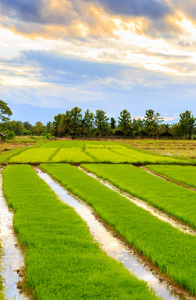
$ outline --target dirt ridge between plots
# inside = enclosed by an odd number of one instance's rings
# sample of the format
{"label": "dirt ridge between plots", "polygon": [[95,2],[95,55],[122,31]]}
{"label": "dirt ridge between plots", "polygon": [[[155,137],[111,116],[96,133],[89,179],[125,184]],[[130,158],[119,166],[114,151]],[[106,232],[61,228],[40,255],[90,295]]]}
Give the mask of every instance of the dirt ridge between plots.
{"label": "dirt ridge between plots", "polygon": [[147,211],[152,215],[165,222],[169,224],[173,227],[181,231],[186,234],[190,234],[191,235],[196,236],[196,229],[193,228],[188,225],[185,224],[179,220],[156,208],[152,206],[146,202],[145,201],[133,196],[130,194],[121,190],[107,180],[105,180],[90,172],[81,167],[77,167],[88,175],[94,178],[109,188],[113,190],[133,203],[139,207]]}
{"label": "dirt ridge between plots", "polygon": [[139,168],[157,177],[169,182],[174,183],[177,185],[184,187],[190,190],[196,191],[196,188],[194,188],[185,184],[181,183],[169,178],[170,177],[167,177],[161,174],[156,173],[156,172],[149,169],[144,166],[136,166]]}

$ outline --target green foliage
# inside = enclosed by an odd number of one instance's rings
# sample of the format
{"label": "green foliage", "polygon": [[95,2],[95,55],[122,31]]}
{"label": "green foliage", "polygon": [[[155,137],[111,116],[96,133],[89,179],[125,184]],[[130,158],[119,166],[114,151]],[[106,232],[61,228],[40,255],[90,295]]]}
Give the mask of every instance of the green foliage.
{"label": "green foliage", "polygon": [[131,117],[130,113],[126,110],[122,110],[124,111],[120,112],[120,117],[118,117],[118,125],[121,129],[123,132],[125,136],[129,133],[130,135],[131,127]]}
{"label": "green foliage", "polygon": [[139,168],[129,165],[100,165],[93,165],[85,166],[89,171],[95,172],[98,176],[110,181],[122,190],[127,192],[139,198],[177,218],[190,225],[196,228],[196,193],[183,187],[179,186],[175,184],[154,176]]}
{"label": "green foliage", "polygon": [[7,166],[3,173],[3,189],[9,206],[13,207],[15,212],[14,217],[14,227],[25,250],[25,255],[27,283],[31,288],[35,299],[49,300],[74,299],[127,299],[137,300],[139,295],[140,299],[150,300],[158,298],[151,293],[145,283],[140,281],[133,276],[123,267],[104,253],[94,241],[87,226],[76,213],[73,208],[61,203],[44,181],[40,179],[31,167],[22,165],[18,166]]}
{"label": "green foliage", "polygon": [[[70,190],[93,207],[97,214],[101,217],[121,235],[130,245],[134,245],[137,249],[151,260],[154,265],[158,266],[161,271],[165,273],[184,288],[188,289],[191,293],[196,294],[195,260],[196,252],[196,241],[195,236],[188,235],[181,232],[177,229],[153,216],[148,212],[138,207],[124,197],[106,187],[95,179],[87,175],[75,167],[68,165],[51,165],[42,165],[43,168]],[[112,168],[112,174],[118,174],[121,176],[120,169],[113,165]],[[100,165],[92,165],[88,164],[83,166],[96,170],[100,169]],[[142,188],[142,182],[137,184]],[[103,164],[102,168],[107,167]],[[132,182],[130,178],[129,184]],[[146,299],[141,297],[141,299]]]}
{"label": "green foliage", "polygon": [[87,162],[94,162],[94,159],[84,152],[84,150],[80,148],[74,147],[70,148],[66,148],[60,149],[57,153],[52,159],[53,162],[70,162],[74,163]]}
{"label": "green foliage", "polygon": [[13,140],[15,136],[15,132],[14,131],[6,130],[3,132],[5,135],[6,136],[1,138],[5,141],[9,140]]}
{"label": "green foliage", "polygon": [[96,125],[99,132],[99,134],[100,136],[105,135],[109,132],[109,125],[108,121],[109,119],[106,115],[106,113],[102,110],[96,110],[95,121],[95,125]]}
{"label": "green foliage", "polygon": [[112,116],[110,120],[110,125],[111,129],[115,129],[116,127],[116,121]]}
{"label": "green foliage", "polygon": [[[8,121],[10,116],[12,115],[12,111],[11,110],[8,106],[7,103],[6,103],[2,100],[0,100],[0,120],[2,120],[4,122]],[[9,117],[4,116],[6,115]]]}
{"label": "green foliage", "polygon": [[71,128],[70,133],[71,131],[71,135],[76,136],[77,136],[81,135],[82,127],[82,116],[81,109],[77,107],[75,107],[70,111],[71,123]]}
{"label": "green foliage", "polygon": [[25,129],[22,122],[18,121],[9,121],[1,123],[0,124],[0,131],[4,131],[3,132],[7,130],[12,131],[17,135],[19,136],[24,134],[25,130]]}
{"label": "green foliage", "polygon": [[88,110],[90,109],[87,109],[84,115],[83,122],[82,120],[83,126],[83,134],[88,136],[92,136],[93,129],[94,125],[94,117],[93,113]]}
{"label": "green foliage", "polygon": [[23,152],[16,156],[10,158],[12,159],[8,160],[11,162],[18,163],[34,163],[49,162],[50,160],[57,151],[59,149],[53,148],[32,148],[34,149],[29,149]]}
{"label": "green foliage", "polygon": [[177,182],[179,182],[188,186],[196,188],[196,168],[193,166],[182,166],[174,165],[176,166],[170,165],[171,166],[165,165],[147,165],[146,167],[155,172],[165,176]]}
{"label": "green foliage", "polygon": [[33,133],[36,135],[40,135],[46,131],[46,126],[44,126],[42,122],[39,121],[35,123],[35,126],[33,126]]}
{"label": "green foliage", "polygon": [[145,129],[148,136],[154,136],[158,137],[159,135],[159,125],[162,121],[163,123],[163,118],[161,118],[159,113],[154,113],[154,110],[150,109],[148,110],[146,110],[146,115],[144,116],[145,122]]}
{"label": "green foliage", "polygon": [[196,118],[193,117],[193,115],[191,115],[191,111],[186,110],[185,112],[180,114],[179,126],[183,136],[187,136],[185,137],[191,139],[192,134],[194,133],[195,127]]}

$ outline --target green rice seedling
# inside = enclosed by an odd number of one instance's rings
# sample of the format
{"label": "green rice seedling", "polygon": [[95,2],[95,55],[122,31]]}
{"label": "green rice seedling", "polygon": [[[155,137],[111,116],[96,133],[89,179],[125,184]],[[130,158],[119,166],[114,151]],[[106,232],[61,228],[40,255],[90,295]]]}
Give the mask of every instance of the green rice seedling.
{"label": "green rice seedling", "polygon": [[59,149],[55,148],[34,148],[25,151],[16,156],[10,158],[12,159],[8,160],[11,162],[18,163],[34,163],[49,162],[51,158],[56,152]]}
{"label": "green rice seedling", "polygon": [[186,163],[183,161],[178,159],[167,157],[160,156],[151,154],[144,153],[133,149],[128,149],[124,148],[126,149],[114,149],[113,151],[116,153],[130,157],[135,159],[137,163]]}
{"label": "green rice seedling", "polygon": [[[148,212],[141,209],[124,197],[106,187],[97,180],[87,175],[76,167],[68,165],[53,164],[47,165],[45,164],[40,166],[52,175],[52,176],[76,195],[93,207],[97,214],[109,224],[131,245],[137,248],[138,250],[152,261],[154,265],[159,267],[160,271],[165,273],[173,280],[184,288],[188,289],[192,294],[196,295],[196,266],[195,262],[196,254],[196,237],[183,233],[177,229],[153,216]],[[115,168],[113,168],[113,172],[116,173]],[[140,299],[146,299],[141,297]]]}
{"label": "green rice seedling", "polygon": [[14,228],[25,251],[26,272],[26,279],[28,284],[31,288],[35,299],[49,300],[74,299],[131,299],[135,300],[142,299],[158,299],[148,288],[144,282],[140,281],[133,276],[120,264],[106,255],[93,240],[88,228],[84,221],[78,216],[74,209],[62,203],[55,194],[43,180],[39,178],[31,166],[25,165],[8,165],[3,172],[3,190],[9,206],[13,208],[14,212]]}
{"label": "green rice seedling", "polygon": [[113,163],[133,163],[137,161],[133,158],[126,157],[124,156],[113,152],[109,149],[93,149],[87,148],[86,147],[85,152],[94,158],[96,162]]}
{"label": "green rice seedling", "polygon": [[52,159],[53,162],[70,162],[74,163],[89,162],[94,162],[94,159],[91,157],[86,153],[85,153],[83,149],[75,147],[71,148],[64,148],[60,149],[57,153]]}
{"label": "green rice seedling", "polygon": [[102,148],[106,147],[102,144],[87,144],[86,143],[85,148],[99,148],[97,149]]}
{"label": "green rice seedling", "polygon": [[25,151],[28,149],[25,147],[21,148],[18,148],[7,151],[4,152],[0,154],[0,163],[7,163],[11,158],[12,157],[18,155],[24,151]]}
{"label": "green rice seedling", "polygon": [[107,145],[111,146],[112,145],[119,145],[119,144],[115,142],[105,141],[94,141],[76,140],[71,141],[63,140],[58,140],[56,141],[51,141],[46,143],[41,146],[44,148],[70,148],[75,147],[84,148],[86,147],[95,148],[93,147],[98,148],[106,147]]}
{"label": "green rice seedling", "polygon": [[164,180],[146,172],[146,171],[130,165],[83,165],[86,169],[94,173],[100,177],[104,179],[108,180],[122,190],[127,192],[141,199],[173,216],[190,225],[196,228],[196,194],[194,191],[188,190],[185,188]]}
{"label": "green rice seedling", "polygon": [[175,181],[186,185],[191,187],[196,188],[196,167],[194,166],[187,166],[169,165],[171,166],[165,165],[147,165],[146,167],[151,170],[155,172],[165,176]]}

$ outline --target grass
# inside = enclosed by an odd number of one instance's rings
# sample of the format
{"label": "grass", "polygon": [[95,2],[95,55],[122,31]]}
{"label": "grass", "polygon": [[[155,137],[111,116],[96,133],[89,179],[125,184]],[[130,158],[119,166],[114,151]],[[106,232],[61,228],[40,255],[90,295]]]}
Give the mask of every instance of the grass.
{"label": "grass", "polygon": [[161,271],[165,273],[177,283],[188,290],[195,295],[196,293],[196,279],[195,275],[196,269],[195,265],[196,253],[196,240],[195,236],[188,235],[181,232],[164,222],[151,215],[150,213],[138,207],[131,202],[114,191],[111,190],[93,178],[87,175],[76,167],[68,165],[57,165],[53,164],[47,165],[40,165],[55,178],[75,194],[92,206],[99,216],[100,216],[118,232],[129,244],[134,246],[151,260],[155,266],[158,266]]}
{"label": "grass", "polygon": [[174,165],[176,166],[169,165],[171,166],[165,165],[147,165],[146,167],[151,170],[155,172],[165,176],[175,181],[186,185],[192,187],[196,188],[196,167],[194,166],[180,166]]}
{"label": "grass", "polygon": [[9,165],[3,172],[3,190],[9,206],[13,208],[15,212],[14,217],[14,228],[18,235],[21,243],[25,251],[26,273],[27,283],[31,288],[35,299],[49,300],[74,299],[149,299],[158,299],[153,294],[149,292],[146,284],[132,276],[123,266],[107,256],[98,246],[93,240],[86,225],[73,209],[59,201],[55,194],[42,179],[39,178],[31,166],[25,165]]}
{"label": "grass", "polygon": [[139,168],[129,165],[100,165],[82,165],[88,170],[95,173],[100,177],[104,179],[108,180],[122,190],[142,199],[161,210],[196,228],[196,193],[183,187],[179,186],[175,184],[154,176]]}
{"label": "grass", "polygon": [[12,157],[18,155],[24,151],[25,151],[28,149],[25,147],[21,148],[18,148],[12,149],[8,151],[6,151],[0,154],[0,163],[8,163],[11,158]]}
{"label": "grass", "polygon": [[10,158],[9,162],[20,163],[34,163],[49,162],[51,158],[56,152],[59,149],[53,148],[32,148],[34,149],[29,149],[20,153],[20,154]]}
{"label": "grass", "polygon": [[194,164],[196,163],[195,161],[196,155],[196,141],[194,140],[153,140],[145,139],[143,140],[123,140],[122,139],[121,144],[125,145],[128,147],[132,147],[137,148],[143,151],[144,150],[152,154],[165,155],[171,157],[183,159],[187,159],[187,163]]}
{"label": "grass", "polygon": [[53,162],[70,162],[74,163],[87,162],[94,162],[94,159],[87,154],[86,154],[82,148],[72,147],[74,148],[64,148],[60,149],[57,153],[52,159]]}
{"label": "grass", "polygon": [[133,158],[126,157],[122,155],[115,153],[109,149],[95,149],[87,148],[86,147],[85,152],[94,158],[96,162],[113,163],[133,163],[137,161]]}
{"label": "grass", "polygon": [[80,147],[78,148],[92,147],[103,148],[101,147],[111,146],[109,147],[113,146],[111,145],[121,147],[118,143],[109,141],[97,141],[79,140],[58,140],[54,141],[51,141],[46,143],[41,147],[46,148],[63,148]]}
{"label": "grass", "polygon": [[145,153],[132,149],[128,149],[124,148],[126,149],[114,149],[113,151],[116,153],[132,158],[138,163],[184,163],[184,161],[178,159],[167,157],[160,156],[151,154]]}

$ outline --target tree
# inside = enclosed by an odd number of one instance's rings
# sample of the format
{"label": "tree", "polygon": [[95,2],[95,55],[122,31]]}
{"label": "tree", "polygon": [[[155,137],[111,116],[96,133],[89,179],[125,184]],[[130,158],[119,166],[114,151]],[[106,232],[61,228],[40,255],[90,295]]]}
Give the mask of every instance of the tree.
{"label": "tree", "polygon": [[73,108],[72,108],[70,112],[71,120],[71,135],[76,136],[80,135],[81,134],[82,124],[82,117],[81,108],[75,107]]}
{"label": "tree", "polygon": [[41,121],[39,121],[35,123],[35,126],[33,126],[33,130],[34,134],[39,135],[40,135],[46,131],[46,128]]}
{"label": "tree", "polygon": [[51,133],[52,127],[52,122],[50,121],[48,121],[46,125],[47,133]]}
{"label": "tree", "polygon": [[187,136],[185,137],[191,139],[191,137],[195,129],[195,126],[196,118],[193,117],[193,115],[191,115],[191,111],[186,110],[184,113],[182,113],[179,115],[180,117],[179,121],[180,129],[183,135]]}
{"label": "tree", "polygon": [[[66,136],[71,134],[71,115],[70,111],[66,111],[66,113],[61,115],[60,114],[60,118],[58,124],[57,130],[58,136]],[[59,119],[59,114],[58,117]]]}
{"label": "tree", "polygon": [[[11,118],[8,118],[12,115],[12,111],[11,110],[7,105],[7,103],[6,103],[2,100],[0,100],[0,119],[4,122],[9,120]],[[5,117],[5,115],[8,115],[9,117]]]}
{"label": "tree", "polygon": [[109,125],[108,121],[109,119],[106,115],[106,113],[102,110],[96,110],[95,121],[95,125],[96,125],[100,135],[101,136],[105,134],[109,131]]}
{"label": "tree", "polygon": [[116,121],[112,116],[110,120],[110,125],[111,129],[115,129],[116,127]]}
{"label": "tree", "polygon": [[141,136],[143,135],[144,127],[144,121],[140,118],[137,119],[133,118],[132,127],[132,135],[135,136]]}
{"label": "tree", "polygon": [[82,121],[84,128],[84,133],[89,136],[90,135],[91,137],[92,133],[92,130],[94,126],[94,117],[93,113],[88,110],[90,109],[87,109],[84,115],[83,121]]}
{"label": "tree", "polygon": [[154,113],[154,110],[151,109],[147,110],[146,111],[146,115],[144,116],[145,122],[145,130],[148,136],[154,136],[158,137],[159,135],[159,125],[163,122],[163,118],[162,117],[161,118],[159,113]]}
{"label": "tree", "polygon": [[61,120],[64,115],[65,114],[59,114],[55,116],[54,115],[54,120],[52,124],[52,134],[55,136],[60,136],[59,133],[59,128]]}
{"label": "tree", "polygon": [[131,116],[129,112],[126,109],[121,112],[120,113],[120,117],[118,117],[119,123],[118,121],[118,126],[120,127],[124,134],[126,136],[131,129]]}

